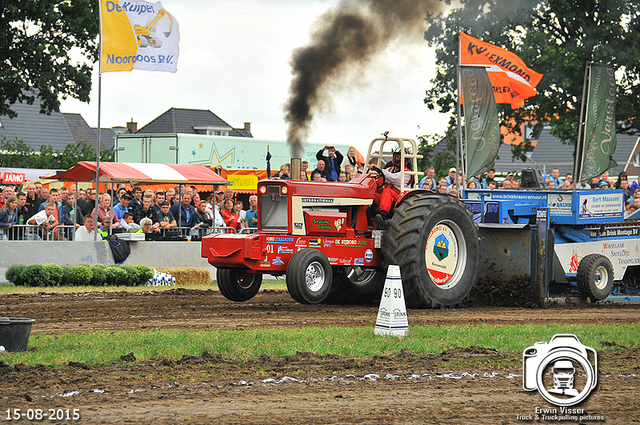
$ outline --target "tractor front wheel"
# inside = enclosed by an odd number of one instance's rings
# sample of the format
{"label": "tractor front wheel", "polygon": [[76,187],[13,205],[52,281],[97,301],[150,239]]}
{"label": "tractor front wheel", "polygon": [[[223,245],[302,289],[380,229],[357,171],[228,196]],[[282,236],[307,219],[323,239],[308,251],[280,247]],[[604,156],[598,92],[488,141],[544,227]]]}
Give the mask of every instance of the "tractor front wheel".
{"label": "tractor front wheel", "polygon": [[255,274],[245,273],[243,270],[218,268],[216,274],[218,287],[223,296],[230,300],[240,302],[246,301],[254,297],[260,289],[262,281],[262,274]]}
{"label": "tractor front wheel", "polygon": [[322,252],[314,249],[302,249],[294,254],[287,267],[286,275],[287,287],[290,294],[296,301],[305,304],[316,304],[321,302],[326,298],[330,291],[332,283],[332,269],[328,259]]}
{"label": "tractor front wheel", "polygon": [[453,196],[428,194],[424,193],[412,196],[402,201],[394,211],[393,217],[389,220],[384,237],[382,251],[386,265],[396,264],[400,266],[406,304],[411,308],[420,308],[453,307],[459,305],[469,294],[475,283],[479,262],[480,245],[476,225],[473,221],[472,215],[463,203]]}

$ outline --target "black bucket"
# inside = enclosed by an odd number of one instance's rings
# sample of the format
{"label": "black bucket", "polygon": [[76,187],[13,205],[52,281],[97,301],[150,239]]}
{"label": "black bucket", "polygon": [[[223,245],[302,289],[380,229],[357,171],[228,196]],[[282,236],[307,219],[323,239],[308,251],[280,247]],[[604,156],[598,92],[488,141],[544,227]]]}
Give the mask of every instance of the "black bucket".
{"label": "black bucket", "polygon": [[0,346],[4,347],[6,351],[13,352],[21,352],[27,350],[31,329],[36,319],[8,317],[0,317]]}

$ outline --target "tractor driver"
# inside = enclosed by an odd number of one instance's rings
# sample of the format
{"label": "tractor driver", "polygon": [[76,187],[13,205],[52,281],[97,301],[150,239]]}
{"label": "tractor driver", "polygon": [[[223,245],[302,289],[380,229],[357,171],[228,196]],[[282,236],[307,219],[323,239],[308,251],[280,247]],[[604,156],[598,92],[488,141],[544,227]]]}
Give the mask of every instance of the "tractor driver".
{"label": "tractor driver", "polygon": [[[384,175],[385,184],[377,189],[374,198],[374,205],[379,205],[380,211],[375,217],[376,224],[382,227],[391,210],[396,203],[402,190],[401,173],[401,166],[402,148],[398,148],[393,152],[392,161],[386,164],[385,169],[381,170],[372,164],[368,164],[368,169],[376,171],[380,175]],[[404,172],[412,171],[408,168],[409,163],[409,150],[405,148]],[[405,174],[404,179],[405,188],[410,188],[413,180],[413,176],[409,174]]]}

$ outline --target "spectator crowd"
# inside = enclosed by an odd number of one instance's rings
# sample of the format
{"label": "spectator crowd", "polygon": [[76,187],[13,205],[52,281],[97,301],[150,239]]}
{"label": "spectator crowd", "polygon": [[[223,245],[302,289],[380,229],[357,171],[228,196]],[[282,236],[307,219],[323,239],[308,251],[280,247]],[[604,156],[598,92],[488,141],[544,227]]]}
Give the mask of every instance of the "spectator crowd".
{"label": "spectator crowd", "polygon": [[69,188],[49,189],[37,182],[26,184],[26,192],[15,194],[13,186],[5,186],[0,197],[0,239],[17,240],[65,240],[88,241],[105,239],[109,234],[123,232],[156,234],[165,236],[170,229],[187,231],[198,230],[200,235],[219,229],[236,232],[257,229],[257,196],[249,197],[249,210],[245,212],[242,201],[237,200],[233,189],[229,187],[225,190],[219,189],[205,199],[201,199],[196,186],[178,187],[162,190],[144,190],[139,186],[133,186],[130,192],[123,183],[108,193],[100,193],[97,198],[95,188],[79,189],[74,185]]}
{"label": "spectator crowd", "polygon": [[[0,197],[0,239],[43,239],[89,241],[106,238],[111,232],[134,232],[162,234],[181,229],[196,229],[202,232],[224,229],[235,232],[255,230],[258,224],[257,195],[250,196],[247,210],[231,188],[219,189],[202,200],[195,186],[178,186],[166,190],[145,190],[135,185],[129,192],[124,184],[118,185],[111,193],[100,193],[97,197],[95,188],[79,189],[74,185],[50,190],[38,182],[26,184],[26,192],[18,192],[11,186],[5,186]],[[467,179],[452,166],[445,176],[436,176],[434,167],[428,167],[417,187],[437,193],[460,196],[463,189],[507,190],[520,188],[522,181],[513,173],[509,172],[501,179],[497,179],[495,169]],[[300,179],[306,181],[339,182],[346,183],[367,171],[363,163],[358,163],[353,146],[345,156],[330,144],[316,153],[316,167],[310,171],[308,161],[302,161]],[[625,202],[625,217],[640,209],[640,188],[637,180],[630,183],[625,172],[621,172],[616,179],[611,179],[607,172],[588,181],[574,182],[572,174],[568,173],[561,177],[558,169],[554,168],[549,175],[543,175],[544,187],[548,189],[588,189],[592,190],[623,189]],[[283,164],[270,179],[291,179],[291,164]]]}

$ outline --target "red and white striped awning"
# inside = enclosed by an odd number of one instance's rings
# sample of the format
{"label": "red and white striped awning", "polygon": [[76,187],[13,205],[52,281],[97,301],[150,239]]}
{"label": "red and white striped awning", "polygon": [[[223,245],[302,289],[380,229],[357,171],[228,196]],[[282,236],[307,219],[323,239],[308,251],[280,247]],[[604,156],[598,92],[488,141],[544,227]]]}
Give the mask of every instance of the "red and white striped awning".
{"label": "red and white striped awning", "polygon": [[[120,182],[124,183],[137,182],[171,183],[176,184],[228,184],[228,181],[203,165],[197,164],[168,164],[100,162],[100,182]],[[95,181],[96,161],[82,161],[68,170],[46,178],[78,182],[86,182]]]}

